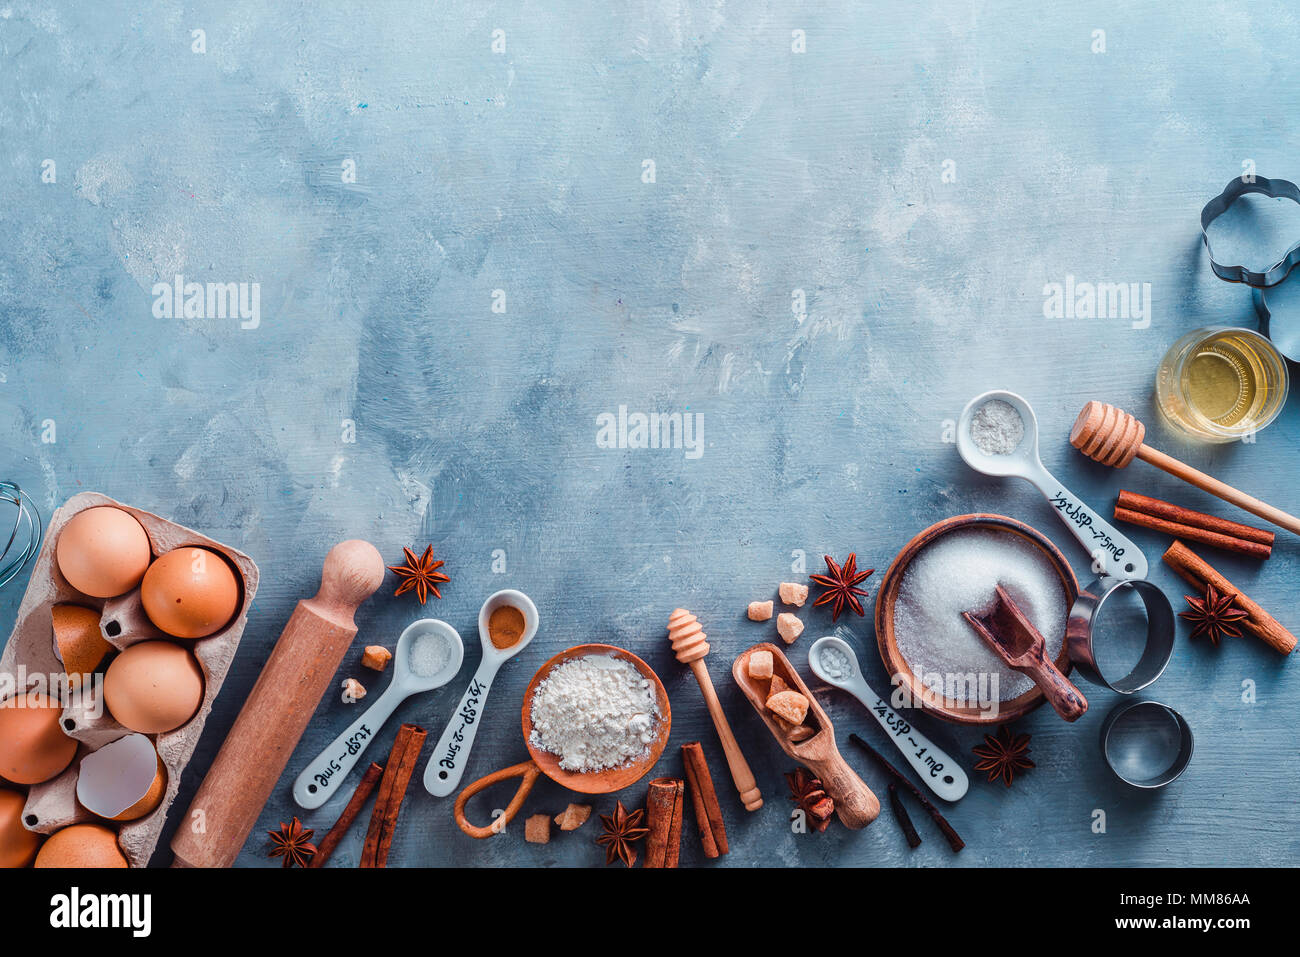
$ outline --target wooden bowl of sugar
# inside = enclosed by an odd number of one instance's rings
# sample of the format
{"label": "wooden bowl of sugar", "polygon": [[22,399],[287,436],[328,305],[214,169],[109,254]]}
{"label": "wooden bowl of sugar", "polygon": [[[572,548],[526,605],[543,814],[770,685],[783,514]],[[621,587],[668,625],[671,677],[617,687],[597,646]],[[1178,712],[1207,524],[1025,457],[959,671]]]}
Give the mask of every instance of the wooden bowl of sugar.
{"label": "wooden bowl of sugar", "polygon": [[1042,703],[1045,696],[1029,678],[1007,668],[961,617],[961,611],[975,610],[992,601],[995,585],[1002,584],[1046,639],[1047,653],[1065,675],[1071,666],[1064,634],[1069,613],[1080,586],[1066,558],[1045,535],[1024,523],[1003,515],[978,513],[948,518],[920,532],[902,549],[880,581],[874,610],[878,650],[895,686],[906,687],[912,703],[952,722],[981,725],[1014,721]]}

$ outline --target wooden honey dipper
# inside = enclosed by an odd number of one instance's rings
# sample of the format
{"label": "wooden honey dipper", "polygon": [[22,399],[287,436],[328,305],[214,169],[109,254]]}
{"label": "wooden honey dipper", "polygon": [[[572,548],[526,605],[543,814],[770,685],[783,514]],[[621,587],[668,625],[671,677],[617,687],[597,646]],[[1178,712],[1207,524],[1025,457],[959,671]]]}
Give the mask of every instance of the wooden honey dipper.
{"label": "wooden honey dipper", "polygon": [[1071,430],[1070,443],[1089,457],[1105,465],[1122,468],[1137,457],[1168,473],[1293,533],[1300,535],[1300,519],[1257,499],[1143,443],[1146,427],[1133,416],[1111,405],[1091,400],[1082,409]]}
{"label": "wooden honey dipper", "polygon": [[691,667],[699,684],[722,745],[733,780],[746,810],[754,811],[762,807],[763,801],[754,776],[742,753],[723,712],[708,671],[703,660],[709,651],[706,635],[695,616],[685,609],[679,608],[672,612],[668,625],[668,635],[677,659]]}

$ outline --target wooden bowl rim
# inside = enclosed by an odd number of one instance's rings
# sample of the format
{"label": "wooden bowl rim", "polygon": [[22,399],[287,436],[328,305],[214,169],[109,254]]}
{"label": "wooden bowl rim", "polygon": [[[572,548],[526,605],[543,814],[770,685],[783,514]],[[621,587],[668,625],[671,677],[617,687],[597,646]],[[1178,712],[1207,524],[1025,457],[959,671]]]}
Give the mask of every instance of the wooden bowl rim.
{"label": "wooden bowl rim", "polygon": [[[593,643],[574,646],[556,654],[542,665],[526,687],[521,710],[521,721],[525,744],[533,761],[544,775],[571,790],[586,794],[605,794],[615,792],[631,785],[648,773],[657,762],[665,749],[671,728],[671,711],[666,689],[658,676],[648,664],[628,650],[608,644]],[[643,757],[622,766],[591,772],[571,772],[559,767],[559,756],[535,747],[531,740],[531,706],[537,685],[561,662],[592,655],[608,655],[628,661],[653,684],[660,713],[656,739]]]}
{"label": "wooden bowl rim", "polygon": [[[1040,705],[1047,699],[1035,684],[1029,691],[1001,703],[995,716],[985,715],[978,706],[962,705],[929,689],[915,675],[898,648],[893,629],[893,608],[903,573],[909,564],[922,549],[944,535],[962,529],[986,527],[1019,535],[1041,548],[1056,567],[1066,593],[1066,608],[1072,607],[1081,587],[1068,560],[1046,535],[1023,521],[995,513],[968,513],[936,522],[913,537],[899,552],[882,577],[877,593],[874,616],[877,644],[881,659],[890,676],[901,676],[914,702],[938,716],[957,723],[976,725],[1006,723],[1016,720]],[[1054,663],[1062,673],[1068,675],[1072,665],[1068,651],[1068,642],[1064,640]]]}

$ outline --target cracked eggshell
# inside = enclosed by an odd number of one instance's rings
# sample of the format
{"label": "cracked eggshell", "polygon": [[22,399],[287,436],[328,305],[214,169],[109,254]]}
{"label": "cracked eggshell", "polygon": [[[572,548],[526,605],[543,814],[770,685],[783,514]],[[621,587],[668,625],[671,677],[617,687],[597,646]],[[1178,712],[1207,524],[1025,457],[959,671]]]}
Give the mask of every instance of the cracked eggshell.
{"label": "cracked eggshell", "polygon": [[51,607],[52,625],[55,655],[63,665],[70,683],[79,683],[81,675],[92,674],[114,648],[103,636],[100,629],[101,612],[73,604],[56,604]]}
{"label": "cracked eggshell", "polygon": [[100,817],[115,821],[128,821],[144,817],[158,807],[165,792],[166,778],[164,767],[151,740],[145,735],[136,733],[124,736],[85,756],[81,761],[76,786],[76,796],[81,806]]}
{"label": "cracked eggshell", "polygon": [[41,843],[41,836],[25,828],[22,821],[25,798],[21,793],[8,789],[0,789],[0,868],[23,868],[29,866],[35,858]]}

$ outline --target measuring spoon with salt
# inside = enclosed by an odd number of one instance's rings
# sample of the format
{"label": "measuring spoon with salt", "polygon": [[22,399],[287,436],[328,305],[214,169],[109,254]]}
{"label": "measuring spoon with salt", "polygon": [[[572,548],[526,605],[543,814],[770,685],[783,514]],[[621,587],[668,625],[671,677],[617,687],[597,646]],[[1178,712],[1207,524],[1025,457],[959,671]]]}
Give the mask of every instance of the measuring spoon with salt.
{"label": "measuring spoon with salt", "polygon": [[[448,796],[456,791],[463,774],[481,720],[482,710],[495,674],[504,663],[524,649],[536,633],[539,622],[537,608],[530,598],[520,591],[508,589],[491,594],[480,609],[478,623],[483,659],[462,698],[456,713],[448,724],[434,748],[424,773],[423,782],[427,792],[436,797]],[[523,616],[523,630],[517,639],[505,647],[500,647],[492,640],[491,625],[492,614],[504,608],[513,608]]]}
{"label": "measuring spoon with salt", "polygon": [[296,778],[292,791],[294,800],[300,807],[310,810],[322,806],[357,762],[384,723],[404,700],[414,694],[432,690],[448,683],[460,669],[464,654],[462,638],[451,625],[436,619],[423,619],[410,624],[399,637],[393,661],[393,678],[385,692],[355,721],[312,761]]}
{"label": "measuring spoon with salt", "polygon": [[876,719],[908,762],[932,791],[946,801],[955,802],[965,795],[969,786],[968,777],[958,763],[917,730],[873,691],[864,678],[855,653],[847,641],[837,635],[820,638],[810,647],[808,657],[810,668],[819,679],[856,697]]}
{"label": "measuring spoon with salt", "polygon": [[[1039,454],[1037,422],[1032,407],[1020,395],[1004,390],[995,390],[978,395],[967,404],[958,421],[956,443],[960,456],[974,470],[994,477],[1017,477],[1029,481],[1046,497],[1066,526],[1091,556],[1095,573],[1116,580],[1145,579],[1148,572],[1147,560],[1137,546],[1076,495],[1069,491],[1043,466]],[[978,445],[972,432],[972,424],[977,412],[990,402],[1001,402],[1014,408],[1023,425],[1023,434],[1015,448],[1005,453],[987,452]]]}

